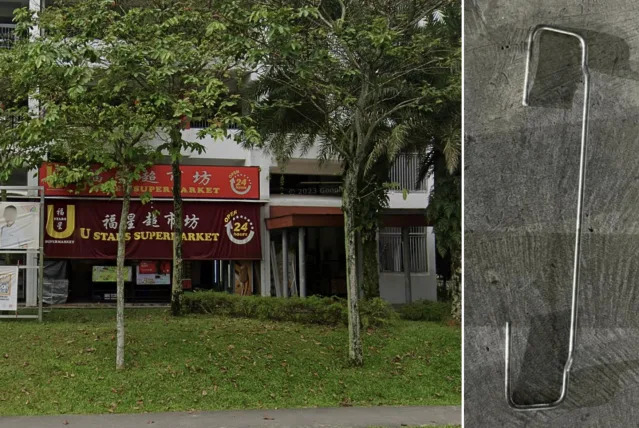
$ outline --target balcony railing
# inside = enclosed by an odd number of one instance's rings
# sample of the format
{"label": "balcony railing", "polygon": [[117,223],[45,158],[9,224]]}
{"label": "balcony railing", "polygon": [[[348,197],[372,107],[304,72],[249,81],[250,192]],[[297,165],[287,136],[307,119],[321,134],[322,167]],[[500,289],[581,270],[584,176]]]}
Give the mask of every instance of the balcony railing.
{"label": "balcony railing", "polygon": [[428,179],[418,180],[420,165],[420,155],[415,153],[405,153],[399,155],[391,169],[389,178],[391,182],[400,184],[400,189],[405,189],[409,191],[428,191],[427,185]]}
{"label": "balcony railing", "polygon": [[9,128],[14,128],[18,126],[23,120],[23,116],[12,114],[8,114],[10,115],[0,115],[0,124]]}
{"label": "balcony railing", "polygon": [[[208,119],[202,119],[200,120],[194,120],[189,122],[189,127],[195,129],[200,129],[209,127],[209,123]],[[238,129],[240,128],[236,125],[230,125],[229,124],[228,129]]]}
{"label": "balcony railing", "polygon": [[11,48],[15,41],[15,24],[0,24],[0,48]]}

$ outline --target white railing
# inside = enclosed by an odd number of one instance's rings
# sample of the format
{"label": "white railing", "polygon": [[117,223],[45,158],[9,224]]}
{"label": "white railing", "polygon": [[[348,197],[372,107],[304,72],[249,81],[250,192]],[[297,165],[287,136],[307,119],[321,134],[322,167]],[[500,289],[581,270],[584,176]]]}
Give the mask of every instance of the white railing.
{"label": "white railing", "polygon": [[[388,227],[380,229],[379,238],[379,246],[380,268],[381,272],[403,272],[402,243],[401,228],[397,227]],[[427,272],[428,268],[427,251],[427,227],[410,227],[409,236],[409,252],[410,256],[411,272],[416,273],[420,273]]]}
{"label": "white railing", "polygon": [[0,124],[7,127],[13,128],[18,127],[19,123],[23,121],[23,116],[12,114],[8,114],[10,115],[0,115]]}
{"label": "white railing", "polygon": [[401,186],[398,191],[402,191],[404,189],[414,192],[419,191],[424,192],[428,191],[426,178],[418,181],[420,165],[420,155],[415,153],[405,153],[399,155],[391,168],[389,178],[390,182],[397,183]]}
{"label": "white railing", "polygon": [[10,48],[13,44],[15,40],[15,24],[0,24],[0,48]]}
{"label": "white railing", "polygon": [[[209,122],[208,119],[200,119],[198,120],[194,120],[189,122],[190,128],[195,129],[207,128],[209,126]],[[229,125],[227,129],[234,130],[234,129],[238,129],[240,128],[236,125]]]}

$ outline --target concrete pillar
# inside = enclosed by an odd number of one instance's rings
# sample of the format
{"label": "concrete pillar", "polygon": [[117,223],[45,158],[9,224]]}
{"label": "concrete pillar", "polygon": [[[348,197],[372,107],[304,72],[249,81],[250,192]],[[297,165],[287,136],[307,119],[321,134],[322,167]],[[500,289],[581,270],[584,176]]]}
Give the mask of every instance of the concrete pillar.
{"label": "concrete pillar", "polygon": [[402,255],[404,271],[405,297],[405,303],[412,303],[412,286],[411,282],[410,261],[410,242],[409,227],[401,227],[402,251]]}
{"label": "concrete pillar", "polygon": [[260,227],[261,231],[262,259],[260,265],[260,291],[261,295],[266,297],[271,295],[271,251],[270,247],[271,241],[270,231],[266,228],[266,218],[268,218],[269,208],[268,206],[263,206],[260,211],[261,211]]}
{"label": "concrete pillar", "polygon": [[288,276],[288,230],[284,228],[282,231],[282,257],[283,267],[282,271],[283,273],[281,282],[282,290],[282,297],[289,297]]}
{"label": "concrete pillar", "polygon": [[300,297],[304,298],[307,297],[306,280],[305,250],[306,252],[305,241],[306,229],[301,226],[298,230],[298,247],[299,269],[299,283]]}
{"label": "concrete pillar", "polygon": [[[246,166],[259,166],[260,170],[260,201],[266,202],[261,209],[260,227],[262,243],[262,259],[260,265],[260,279],[261,283],[260,292],[262,296],[271,296],[271,275],[272,271],[271,248],[271,237],[270,232],[266,226],[266,219],[270,217],[270,206],[268,202],[270,198],[269,173],[271,160],[269,156],[261,150],[249,150],[247,155]],[[276,292],[280,284],[275,284]]]}
{"label": "concrete pillar", "polygon": [[[24,269],[25,280],[25,303],[27,307],[33,307],[37,306],[38,286],[37,282],[38,280],[38,269],[34,268],[38,265],[38,255],[31,253],[25,255],[27,269]],[[33,172],[38,172],[31,170],[27,176],[27,186],[38,186],[38,180],[37,173],[35,178]],[[28,192],[33,196],[37,195],[37,192]],[[46,215],[46,211],[45,213],[41,213],[41,215]],[[42,207],[43,211],[44,207]]]}

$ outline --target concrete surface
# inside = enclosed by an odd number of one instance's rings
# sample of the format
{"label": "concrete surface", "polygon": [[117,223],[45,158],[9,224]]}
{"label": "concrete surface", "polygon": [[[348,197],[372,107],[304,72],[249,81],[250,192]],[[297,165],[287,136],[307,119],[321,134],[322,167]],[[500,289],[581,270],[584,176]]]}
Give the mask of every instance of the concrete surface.
{"label": "concrete surface", "polygon": [[368,427],[373,426],[396,427],[405,426],[461,424],[461,408],[457,406],[431,407],[380,407],[362,408],[356,407],[265,410],[252,410],[184,413],[157,413],[130,415],[72,415],[29,417],[8,417],[0,418],[0,428],[39,428],[60,427],[103,428],[136,428],[140,427],[169,428],[249,428],[266,427],[270,428],[319,427],[329,428],[338,427]]}
{"label": "concrete surface", "polygon": [[[465,427],[527,426],[532,427],[639,427],[639,4],[636,0],[465,0],[465,254]],[[561,371],[567,355],[568,327],[583,89],[579,67],[580,52],[576,40],[560,36],[542,36],[531,78],[531,107],[521,106],[528,30],[539,24],[557,25],[584,34],[589,46],[591,77],[590,131],[585,185],[581,288],[575,360],[566,401],[556,410],[521,413],[510,410],[504,398],[504,324],[510,319],[513,333],[512,364],[514,397],[518,402],[527,403],[556,399],[561,383]]]}

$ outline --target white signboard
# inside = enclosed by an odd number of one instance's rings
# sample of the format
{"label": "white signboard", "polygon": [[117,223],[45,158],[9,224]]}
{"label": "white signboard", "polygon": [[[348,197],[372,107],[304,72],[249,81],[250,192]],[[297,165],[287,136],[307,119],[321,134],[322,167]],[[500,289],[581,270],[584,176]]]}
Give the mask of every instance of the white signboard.
{"label": "white signboard", "polygon": [[40,206],[39,202],[0,202],[0,250],[38,249],[39,245],[40,217]]}
{"label": "white signboard", "polygon": [[18,273],[19,271],[17,266],[0,266],[0,310],[9,311],[17,311],[18,283]]}

